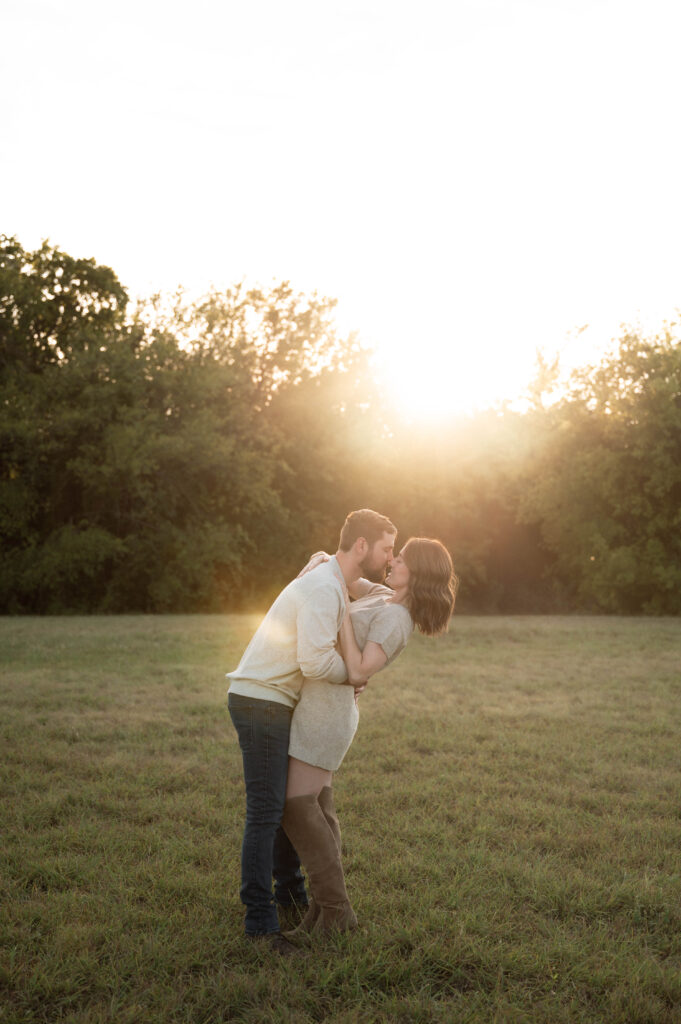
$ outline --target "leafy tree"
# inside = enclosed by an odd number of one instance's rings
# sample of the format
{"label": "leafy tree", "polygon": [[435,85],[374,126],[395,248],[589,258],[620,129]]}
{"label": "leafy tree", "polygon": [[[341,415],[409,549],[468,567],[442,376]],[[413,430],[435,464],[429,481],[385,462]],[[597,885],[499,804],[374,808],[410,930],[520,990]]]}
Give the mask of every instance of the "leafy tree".
{"label": "leafy tree", "polygon": [[35,253],[25,252],[14,238],[0,238],[0,527],[3,560],[0,576],[0,605],[8,610],[39,609],[25,594],[47,593],[55,586],[73,592],[87,591],[86,581],[98,576],[120,546],[101,529],[87,533],[74,529],[73,518],[63,512],[72,500],[69,478],[64,469],[68,454],[62,443],[70,424],[79,417],[61,370],[85,359],[89,368],[87,385],[91,388],[98,372],[97,363],[121,322],[127,297],[112,271],[87,260],[76,260],[44,243]]}
{"label": "leafy tree", "polygon": [[[23,346],[6,346],[14,358],[0,385],[0,439],[5,457],[0,485],[0,520],[4,555],[0,586],[0,606],[8,610],[177,610],[239,607],[297,564],[309,540],[309,526],[320,513],[315,504],[323,479],[329,476],[328,451],[319,449],[319,437],[336,438],[335,453],[342,456],[346,406],[357,383],[357,345],[337,339],[331,317],[333,302],[294,294],[287,284],[268,293],[237,288],[189,303],[181,293],[167,309],[158,299],[137,309],[128,321],[114,315],[121,292],[109,270],[88,265],[94,295],[87,297],[81,273],[79,299],[67,331],[44,330],[44,323],[63,324],[50,305],[62,300],[44,297],[44,277],[30,271],[9,296],[24,331]],[[15,266],[63,266],[69,259],[44,247],[36,254],[19,254],[13,242]],[[306,500],[301,495],[301,477],[319,486]],[[109,300],[102,289],[113,279]],[[45,306],[39,318],[28,314]]]}
{"label": "leafy tree", "polygon": [[66,360],[75,352],[93,344],[122,321],[127,303],[127,294],[110,268],[98,265],[93,260],[75,259],[44,242],[33,254],[25,251],[14,237],[0,235],[0,374],[12,368],[36,371]]}
{"label": "leafy tree", "polygon": [[390,515],[400,528],[399,543],[416,534],[439,536],[451,550],[462,581],[459,608],[480,611],[590,610],[679,613],[681,604],[681,345],[672,328],[654,339],[627,332],[615,354],[573,376],[569,392],[552,406],[559,367],[540,356],[527,414],[502,409],[443,423],[437,433],[406,424],[381,403],[366,354],[354,338],[337,335],[333,300],[296,293],[287,282],[265,291],[238,286],[191,301],[182,291],[127,309],[127,296],[111,269],[73,258],[44,243],[34,254],[4,236],[0,243],[0,611],[181,611],[238,608],[268,600],[316,547],[333,547],[347,511],[368,504]]}
{"label": "leafy tree", "polygon": [[643,338],[635,332],[625,332],[617,351],[597,365],[575,373],[569,395],[546,413],[538,428],[545,439],[529,477],[522,507],[524,517],[539,523],[544,542],[553,556],[555,576],[571,589],[579,607],[614,612],[679,613],[681,603],[681,344],[671,328],[655,338]]}
{"label": "leafy tree", "polygon": [[212,291],[193,305],[180,293],[163,315],[162,322],[201,363],[239,371],[234,393],[248,394],[255,417],[251,425],[275,457],[270,485],[285,510],[285,523],[269,523],[258,534],[249,572],[252,585],[269,595],[305,561],[311,547],[328,546],[337,536],[339,527],[365,482],[360,467],[380,422],[374,413],[367,357],[354,336],[339,338],[334,320],[335,299],[296,293],[287,282],[266,291],[237,287],[221,292]]}
{"label": "leafy tree", "polygon": [[214,609],[248,589],[245,557],[254,550],[253,525],[281,514],[280,503],[270,487],[274,457],[252,426],[255,413],[245,397],[232,395],[230,368],[201,365],[167,336],[151,336],[141,341],[134,327],[113,344],[87,347],[66,361],[17,379],[5,391],[0,435],[11,456],[11,468],[0,484],[0,513],[6,550],[3,603],[11,610],[153,610]]}

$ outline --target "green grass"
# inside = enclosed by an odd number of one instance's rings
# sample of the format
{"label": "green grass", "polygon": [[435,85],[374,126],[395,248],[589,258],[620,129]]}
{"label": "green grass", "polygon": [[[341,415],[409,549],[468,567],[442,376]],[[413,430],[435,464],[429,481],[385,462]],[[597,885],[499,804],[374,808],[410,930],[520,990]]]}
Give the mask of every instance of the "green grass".
{"label": "green grass", "polygon": [[349,889],[362,926],[358,934],[327,939],[302,961],[283,961],[243,942],[238,882],[244,795],[238,746],[226,709],[225,671],[234,667],[257,619],[247,616],[0,619],[2,783],[0,953],[0,1022],[212,1024],[223,1021],[364,1024],[423,1022],[593,1022],[635,1024],[681,1021],[681,620],[667,619],[559,618],[457,618],[448,636],[435,642],[416,637],[394,666],[373,680],[362,700],[359,734],[335,781]]}

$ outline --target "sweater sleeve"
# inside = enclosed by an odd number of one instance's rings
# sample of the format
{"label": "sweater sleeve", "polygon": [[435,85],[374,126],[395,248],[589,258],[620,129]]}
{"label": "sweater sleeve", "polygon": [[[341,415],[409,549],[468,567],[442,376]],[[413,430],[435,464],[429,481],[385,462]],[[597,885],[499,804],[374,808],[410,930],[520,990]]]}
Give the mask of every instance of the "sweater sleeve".
{"label": "sweater sleeve", "polygon": [[335,648],[338,630],[341,596],[333,586],[318,587],[308,598],[299,610],[297,618],[297,659],[303,676],[311,679],[324,680],[331,683],[342,684],[348,679],[345,663]]}
{"label": "sweater sleeve", "polygon": [[384,652],[389,664],[403,649],[409,640],[413,627],[408,615],[402,614],[398,608],[388,605],[373,617],[367,638],[367,642],[371,641],[380,645]]}

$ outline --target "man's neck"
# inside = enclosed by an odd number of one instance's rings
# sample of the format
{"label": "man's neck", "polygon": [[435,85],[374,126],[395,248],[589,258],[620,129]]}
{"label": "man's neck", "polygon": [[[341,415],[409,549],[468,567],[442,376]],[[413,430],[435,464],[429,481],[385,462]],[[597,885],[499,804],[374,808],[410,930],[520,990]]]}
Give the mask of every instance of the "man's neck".
{"label": "man's neck", "polygon": [[335,556],[341,569],[345,581],[348,586],[361,577],[361,571],[355,560],[349,552],[345,552],[338,550]]}

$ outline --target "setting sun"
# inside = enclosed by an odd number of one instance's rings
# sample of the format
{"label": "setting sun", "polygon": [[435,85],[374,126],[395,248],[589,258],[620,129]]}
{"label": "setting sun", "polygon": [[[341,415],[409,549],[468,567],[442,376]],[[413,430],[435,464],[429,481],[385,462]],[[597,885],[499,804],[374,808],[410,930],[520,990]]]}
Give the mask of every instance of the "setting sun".
{"label": "setting sun", "polygon": [[404,419],[424,420],[437,419],[447,415],[464,413],[489,406],[502,391],[495,390],[497,385],[501,388],[503,382],[490,378],[474,353],[443,345],[439,348],[431,345],[412,346],[407,342],[389,354],[381,352],[376,355],[377,377],[389,403]]}

